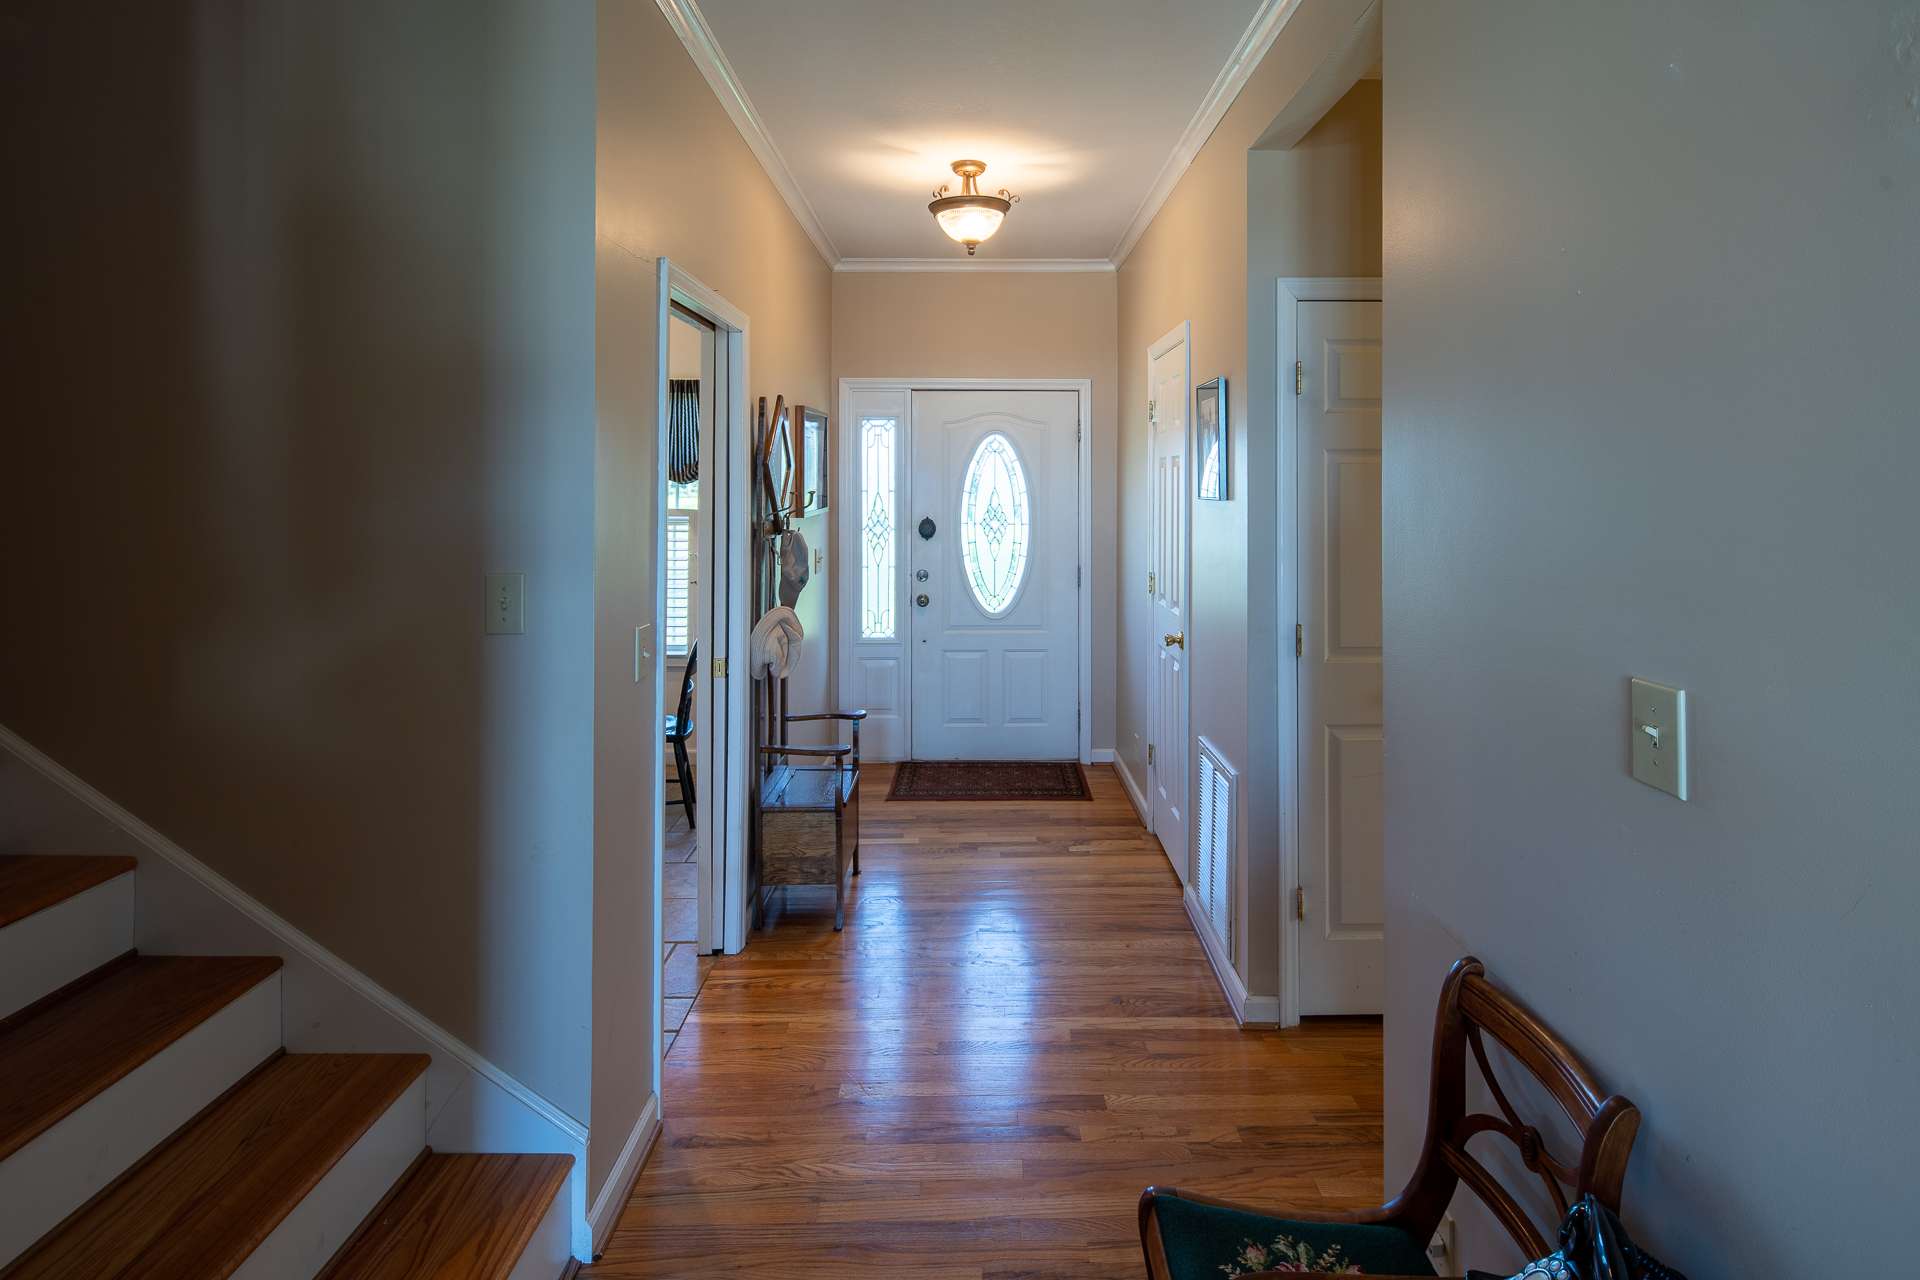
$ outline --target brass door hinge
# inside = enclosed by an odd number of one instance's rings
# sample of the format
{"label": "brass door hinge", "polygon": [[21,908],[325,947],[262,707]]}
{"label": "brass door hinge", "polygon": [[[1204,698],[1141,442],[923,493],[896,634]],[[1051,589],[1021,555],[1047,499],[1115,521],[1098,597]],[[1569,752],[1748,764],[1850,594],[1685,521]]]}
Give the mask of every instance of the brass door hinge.
{"label": "brass door hinge", "polygon": [[1156,575],[1153,571],[1149,571],[1147,578],[1147,590],[1150,596],[1156,592]]}
{"label": "brass door hinge", "polygon": [[1302,361],[1296,361],[1295,372],[1295,393],[1297,397],[1303,394],[1304,386],[1304,366]]}
{"label": "brass door hinge", "polygon": [[1303,656],[1304,647],[1303,628],[1302,624],[1296,622],[1295,633],[1295,648],[1296,658]]}
{"label": "brass door hinge", "polygon": [[715,658],[712,663],[711,673],[713,678],[726,678],[728,674],[728,664],[726,658]]}
{"label": "brass door hinge", "polygon": [[1147,407],[1150,425],[1154,423],[1156,412],[1157,402],[1150,399]]}
{"label": "brass door hinge", "polygon": [[1149,767],[1153,766],[1155,762],[1155,748],[1153,744],[1149,744],[1147,750],[1147,762]]}
{"label": "brass door hinge", "polygon": [[1304,921],[1306,909],[1304,888],[1296,885],[1295,896],[1295,917],[1297,921]]}

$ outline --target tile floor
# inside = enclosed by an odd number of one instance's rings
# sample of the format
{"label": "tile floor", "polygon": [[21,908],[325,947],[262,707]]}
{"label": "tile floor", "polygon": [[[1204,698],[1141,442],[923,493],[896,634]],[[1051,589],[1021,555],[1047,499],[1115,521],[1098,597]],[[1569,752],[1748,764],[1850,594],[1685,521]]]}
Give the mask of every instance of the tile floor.
{"label": "tile floor", "polygon": [[662,1023],[665,1051],[670,1053],[697,994],[711,970],[716,956],[697,952],[697,931],[696,840],[684,812],[676,809],[668,814],[665,836],[665,887],[663,939],[665,944]]}

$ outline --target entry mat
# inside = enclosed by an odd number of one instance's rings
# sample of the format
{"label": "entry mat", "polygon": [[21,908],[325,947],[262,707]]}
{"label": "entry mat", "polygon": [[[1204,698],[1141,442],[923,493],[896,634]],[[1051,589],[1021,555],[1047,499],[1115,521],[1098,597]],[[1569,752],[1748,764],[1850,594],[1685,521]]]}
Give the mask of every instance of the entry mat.
{"label": "entry mat", "polygon": [[1091,800],[1092,796],[1085,774],[1077,762],[1020,761],[911,761],[898,764],[887,799],[909,801],[963,800],[968,801]]}

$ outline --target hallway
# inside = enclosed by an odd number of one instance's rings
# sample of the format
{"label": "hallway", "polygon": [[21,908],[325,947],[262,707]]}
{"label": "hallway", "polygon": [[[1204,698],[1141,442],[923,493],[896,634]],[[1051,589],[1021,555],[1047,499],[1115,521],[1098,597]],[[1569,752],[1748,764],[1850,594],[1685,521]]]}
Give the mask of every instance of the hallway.
{"label": "hallway", "polygon": [[1172,873],[1108,765],[1090,768],[1094,800],[1006,805],[886,802],[891,770],[870,765],[864,780],[862,867],[843,934],[832,933],[830,896],[792,891],[792,906],[740,956],[718,957],[665,1065],[665,1126],[600,1262],[580,1274],[600,1278],[712,1276],[1110,1277],[1140,1270],[1134,1207],[1142,1187],[1156,1181],[1270,1206],[1363,1207],[1381,1202],[1381,1036],[1377,1022],[1321,1023],[1288,1033],[1238,1031],[1179,902]]}

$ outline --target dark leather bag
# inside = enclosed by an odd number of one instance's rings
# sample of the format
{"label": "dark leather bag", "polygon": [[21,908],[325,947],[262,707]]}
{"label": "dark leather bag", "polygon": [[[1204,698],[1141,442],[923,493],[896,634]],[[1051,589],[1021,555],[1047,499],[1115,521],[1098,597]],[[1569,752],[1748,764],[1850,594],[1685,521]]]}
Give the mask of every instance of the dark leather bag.
{"label": "dark leather bag", "polygon": [[[1559,1250],[1546,1257],[1530,1263],[1510,1280],[1685,1280],[1684,1276],[1645,1253],[1632,1242],[1615,1214],[1589,1194],[1571,1208],[1558,1233]],[[1468,1272],[1468,1280],[1502,1280],[1488,1272]]]}

